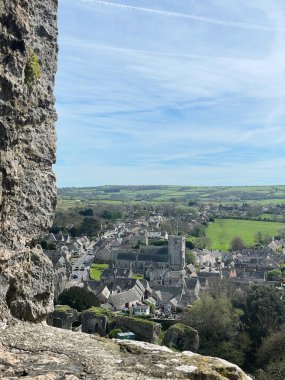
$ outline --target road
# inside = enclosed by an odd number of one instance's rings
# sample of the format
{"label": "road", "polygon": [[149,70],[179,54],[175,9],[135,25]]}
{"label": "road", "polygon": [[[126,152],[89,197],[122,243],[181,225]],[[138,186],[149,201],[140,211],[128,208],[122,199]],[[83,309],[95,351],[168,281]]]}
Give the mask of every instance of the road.
{"label": "road", "polygon": [[[88,272],[89,269],[91,264],[92,264],[94,259],[93,248],[90,252],[86,251],[85,250],[82,256],[78,258],[74,258],[72,261],[72,270],[71,281],[72,285],[76,285],[77,284],[83,280],[85,280],[89,277]],[[78,278],[72,278],[73,274],[78,276]]]}

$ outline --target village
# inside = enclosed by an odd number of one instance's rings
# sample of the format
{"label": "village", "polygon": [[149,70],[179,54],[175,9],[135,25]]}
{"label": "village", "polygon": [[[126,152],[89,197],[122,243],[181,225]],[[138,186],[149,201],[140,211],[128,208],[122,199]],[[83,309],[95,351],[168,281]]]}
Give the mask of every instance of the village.
{"label": "village", "polygon": [[46,255],[50,258],[54,265],[55,277],[56,297],[65,289],[75,286],[86,288],[94,293],[100,302],[102,308],[116,312],[130,312],[134,315],[150,315],[154,317],[179,319],[183,312],[205,293],[214,292],[226,287],[243,288],[251,284],[266,285],[283,280],[274,276],[275,271],[279,273],[285,260],[285,241],[272,238],[271,242],[264,247],[223,252],[214,250],[200,249],[188,250],[185,237],[179,234],[169,235],[161,227],[165,217],[154,213],[148,219],[144,217],[127,219],[123,222],[119,221],[115,223],[113,228],[98,236],[95,240],[90,240],[87,236],[71,238],[69,234],[57,233],[49,233],[45,238],[47,242],[56,245],[56,250],[45,250]]}

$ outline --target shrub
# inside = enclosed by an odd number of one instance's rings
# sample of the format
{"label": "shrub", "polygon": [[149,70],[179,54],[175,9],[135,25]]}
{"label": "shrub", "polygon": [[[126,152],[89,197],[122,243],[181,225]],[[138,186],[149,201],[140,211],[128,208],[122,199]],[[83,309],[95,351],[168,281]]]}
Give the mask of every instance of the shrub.
{"label": "shrub", "polygon": [[70,288],[65,290],[59,295],[58,300],[59,304],[63,305],[67,305],[77,310],[78,311],[82,311],[87,309],[93,306],[99,306],[100,304],[95,294],[88,290],[87,289],[74,286]]}
{"label": "shrub", "polygon": [[116,328],[114,329],[110,332],[108,336],[109,336],[110,339],[117,338],[117,334],[122,333],[122,330],[120,328]]}

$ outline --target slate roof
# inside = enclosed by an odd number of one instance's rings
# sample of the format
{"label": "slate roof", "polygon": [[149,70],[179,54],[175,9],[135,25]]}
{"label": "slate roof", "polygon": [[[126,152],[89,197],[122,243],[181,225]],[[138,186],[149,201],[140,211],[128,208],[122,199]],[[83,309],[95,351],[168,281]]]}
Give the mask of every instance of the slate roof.
{"label": "slate roof", "polygon": [[163,255],[168,255],[168,246],[142,246],[140,250],[140,253],[143,254],[149,254],[154,255],[158,254]]}
{"label": "slate roof", "polygon": [[213,277],[220,278],[221,274],[220,276],[220,272],[214,272],[200,271],[198,274],[199,279],[201,277]]}
{"label": "slate roof", "polygon": [[108,300],[108,304],[109,303],[115,307],[115,309],[120,309],[124,308],[127,303],[139,302],[141,298],[140,294],[138,293],[136,289],[130,289],[132,290],[125,291],[121,293],[111,295]]}
{"label": "slate roof", "polygon": [[107,285],[110,291],[116,291],[117,289],[126,290],[130,289],[134,287],[137,281],[136,279],[122,278],[117,278],[115,279],[114,279],[109,283]]}
{"label": "slate roof", "polygon": [[178,306],[182,307],[186,307],[194,302],[197,298],[193,293],[189,293],[187,294],[183,294],[181,298],[178,303]]}
{"label": "slate roof", "polygon": [[189,271],[194,272],[196,272],[196,269],[194,265],[192,264],[188,264],[187,267],[189,270]]}
{"label": "slate roof", "polygon": [[166,246],[157,247],[155,246],[143,246],[138,254],[137,261],[146,261],[151,262],[149,261],[158,262],[168,262],[169,260],[168,251],[168,247]]}
{"label": "slate roof", "polygon": [[178,300],[180,299],[182,294],[182,290],[180,287],[170,286],[154,286],[153,289],[154,290],[153,297],[158,299],[164,304],[168,303],[172,298],[177,298]]}
{"label": "slate roof", "polygon": [[103,271],[101,275],[101,279],[108,279],[109,277],[113,277],[114,275],[118,278],[129,278],[130,275],[132,271],[129,269],[118,268],[116,269],[112,268],[108,268]]}
{"label": "slate roof", "polygon": [[194,278],[186,277],[184,278],[185,284],[188,290],[195,290],[195,288],[197,284],[198,282],[199,284],[199,280],[198,278]]}
{"label": "slate roof", "polygon": [[118,250],[116,259],[118,260],[122,260],[135,261],[137,257],[137,251],[119,251]]}
{"label": "slate roof", "polygon": [[208,286],[209,285],[206,277],[200,277],[199,280],[201,287],[204,288]]}

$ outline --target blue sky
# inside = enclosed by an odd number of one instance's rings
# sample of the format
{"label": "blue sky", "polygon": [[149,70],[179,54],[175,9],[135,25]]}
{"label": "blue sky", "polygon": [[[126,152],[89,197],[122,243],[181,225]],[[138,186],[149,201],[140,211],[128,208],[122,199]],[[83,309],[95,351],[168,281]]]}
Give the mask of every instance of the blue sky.
{"label": "blue sky", "polygon": [[59,187],[72,186],[95,186],[107,184],[248,185],[271,184],[284,184],[285,162],[285,0],[119,0],[115,2],[88,0],[60,0],[59,5],[59,62],[56,84],[58,149],[55,170]]}

